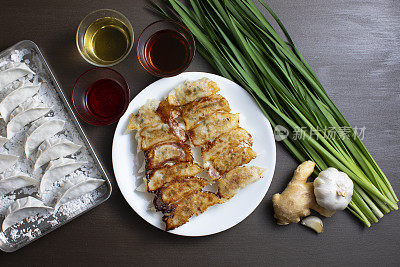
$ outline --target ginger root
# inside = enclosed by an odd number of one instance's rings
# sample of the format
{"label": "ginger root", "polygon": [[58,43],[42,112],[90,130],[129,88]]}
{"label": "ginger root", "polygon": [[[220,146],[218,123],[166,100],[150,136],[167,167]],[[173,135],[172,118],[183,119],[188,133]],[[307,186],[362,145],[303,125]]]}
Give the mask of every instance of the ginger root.
{"label": "ginger root", "polygon": [[277,220],[277,225],[286,225],[290,223],[297,223],[300,221],[300,217],[304,217],[310,215],[310,210],[311,208],[327,218],[333,215],[335,211],[328,210],[318,205],[315,198],[313,184],[312,182],[307,182],[307,178],[311,175],[315,167],[315,163],[311,161],[307,161],[299,165],[295,171],[292,179],[284,191],[280,194],[274,194],[272,199],[274,210],[274,216]]}

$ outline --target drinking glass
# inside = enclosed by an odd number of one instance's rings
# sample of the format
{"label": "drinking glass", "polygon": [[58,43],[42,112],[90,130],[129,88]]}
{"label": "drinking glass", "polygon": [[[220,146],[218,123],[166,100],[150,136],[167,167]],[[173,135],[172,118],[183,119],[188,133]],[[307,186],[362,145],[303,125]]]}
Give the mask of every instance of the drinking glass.
{"label": "drinking glass", "polygon": [[[107,125],[116,122],[123,115],[127,108],[129,103],[129,87],[126,81],[122,75],[113,69],[96,67],[88,70],[79,76],[74,85],[72,93],[72,102],[75,110],[81,119],[90,124],[99,126],[102,125]],[[114,113],[109,116],[99,116],[91,111],[89,96],[89,88],[92,88],[95,83],[100,81],[108,81],[115,82],[119,89],[117,97],[121,100],[120,106],[115,114]],[[116,97],[111,90],[110,95],[101,95],[101,99],[97,99],[97,103],[105,103],[105,108],[107,105],[107,101],[112,101],[111,97]],[[103,113],[108,111],[103,109]]]}
{"label": "drinking glass", "polygon": [[134,40],[134,31],[128,19],[124,15],[117,11],[109,9],[100,9],[88,14],[81,22],[78,27],[76,35],[76,44],[79,52],[84,59],[91,64],[102,67],[107,66],[112,66],[124,60],[130,52],[132,48]]}

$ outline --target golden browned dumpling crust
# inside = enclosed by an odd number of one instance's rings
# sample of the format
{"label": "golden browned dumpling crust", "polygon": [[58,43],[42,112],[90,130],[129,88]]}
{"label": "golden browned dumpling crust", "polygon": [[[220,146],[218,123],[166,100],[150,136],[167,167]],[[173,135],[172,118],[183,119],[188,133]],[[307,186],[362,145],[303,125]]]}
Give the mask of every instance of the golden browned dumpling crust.
{"label": "golden browned dumpling crust", "polygon": [[165,163],[170,162],[193,162],[193,158],[190,146],[181,142],[176,143],[172,142],[164,143],[156,145],[144,152],[146,164],[146,169],[148,170],[162,167]]}
{"label": "golden browned dumpling crust", "polygon": [[220,198],[216,194],[208,192],[201,191],[197,191],[183,199],[176,204],[172,205],[170,213],[166,213],[166,214],[163,218],[166,224],[166,230],[172,230],[184,224],[189,221],[192,216],[196,216],[202,213],[212,206],[221,203]]}
{"label": "golden browned dumpling crust", "polygon": [[136,139],[138,140],[139,146],[141,150],[145,151],[151,148],[155,145],[168,142],[181,142],[181,140],[175,135],[171,129],[168,124],[156,124],[158,125],[144,127],[141,131],[136,134]]}
{"label": "golden browned dumpling crust", "polygon": [[231,198],[238,193],[239,189],[244,187],[256,181],[261,178],[262,174],[265,170],[265,169],[259,167],[253,166],[245,166],[243,167],[238,167],[228,172],[225,177],[218,180],[218,195],[222,198],[227,199]]}
{"label": "golden browned dumpling crust", "polygon": [[172,132],[183,142],[187,139],[186,133],[184,128],[179,126],[177,119],[181,114],[181,112],[179,108],[170,105],[167,100],[163,100],[165,101],[161,101],[156,112],[160,116],[162,121],[170,126]]}
{"label": "golden browned dumpling crust", "polygon": [[218,137],[211,143],[205,146],[203,146],[201,150],[203,159],[204,166],[208,161],[211,161],[231,148],[241,145],[251,146],[253,141],[252,140],[252,136],[244,129],[239,127],[226,133],[222,134]]}
{"label": "golden browned dumpling crust", "polygon": [[185,178],[174,181],[165,186],[164,186],[156,191],[156,196],[153,202],[156,210],[162,211],[166,211],[170,209],[170,204],[174,203],[194,192],[201,190],[204,186],[208,184],[208,181],[204,179],[195,177],[191,177],[189,178]]}
{"label": "golden browned dumpling crust", "polygon": [[220,89],[215,82],[211,80],[206,78],[202,78],[202,79],[194,81],[186,81],[171,92],[167,98],[170,105],[176,106],[180,106],[185,105],[198,99],[217,93]]}
{"label": "golden browned dumpling crust", "polygon": [[195,127],[197,123],[205,119],[209,116],[218,111],[230,112],[229,102],[221,95],[215,94],[197,100],[182,107],[182,118],[184,121],[186,126],[186,130],[189,130]]}
{"label": "golden browned dumpling crust", "polygon": [[148,172],[146,172],[148,191],[152,191],[156,190],[160,188],[164,185],[178,179],[186,177],[190,177],[196,175],[202,171],[203,169],[196,163],[183,162],[172,165],[166,166],[159,169],[152,170]]}
{"label": "golden browned dumpling crust", "polygon": [[209,169],[209,173],[212,179],[217,179],[221,177],[225,173],[233,169],[238,166],[246,164],[256,157],[257,155],[253,149],[249,147],[235,147],[231,148],[216,158],[210,163],[203,167]]}
{"label": "golden browned dumpling crust", "polygon": [[194,146],[198,146],[203,145],[211,141],[223,133],[228,132],[235,128],[239,127],[239,114],[233,114],[225,112],[216,112],[205,120],[201,121],[197,126],[188,132],[188,134]]}
{"label": "golden browned dumpling crust", "polygon": [[162,123],[161,117],[155,112],[158,108],[160,101],[156,100],[148,100],[145,105],[144,105],[138,110],[137,114],[131,114],[131,116],[127,129],[129,131],[135,130],[139,130],[145,127]]}

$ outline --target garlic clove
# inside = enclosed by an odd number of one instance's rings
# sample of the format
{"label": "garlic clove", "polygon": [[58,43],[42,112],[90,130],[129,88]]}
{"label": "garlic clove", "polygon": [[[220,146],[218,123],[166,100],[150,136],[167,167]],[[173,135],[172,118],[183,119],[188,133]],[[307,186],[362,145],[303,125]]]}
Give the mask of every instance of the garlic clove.
{"label": "garlic clove", "polygon": [[321,219],[315,216],[310,216],[308,217],[307,217],[301,221],[301,224],[308,227],[312,229],[317,233],[319,234],[320,233],[323,231],[323,223]]}

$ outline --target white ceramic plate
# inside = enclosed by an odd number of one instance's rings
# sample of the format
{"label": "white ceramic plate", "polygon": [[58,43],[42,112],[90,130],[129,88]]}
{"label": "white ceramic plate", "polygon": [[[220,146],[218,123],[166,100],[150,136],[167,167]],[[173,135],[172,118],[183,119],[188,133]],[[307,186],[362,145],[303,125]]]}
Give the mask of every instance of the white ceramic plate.
{"label": "white ceramic plate", "polygon": [[228,100],[233,113],[240,113],[240,125],[244,128],[253,136],[254,142],[253,148],[258,154],[257,158],[250,162],[250,164],[266,168],[263,178],[244,188],[234,197],[226,203],[213,206],[201,215],[190,219],[188,223],[169,232],[174,234],[188,236],[200,236],[209,235],[223,231],[236,225],[250,215],[263,199],[270,185],[274,172],[276,157],[275,141],[270,124],[250,95],[240,86],[230,80],[214,74],[195,72],[186,72],[174,77],[161,79],[148,86],[132,100],[126,112],[121,118],[117,126],[113,141],[112,154],[113,168],[118,185],[125,199],[136,212],[147,222],[160,229],[165,229],[161,212],[156,212],[149,210],[153,198],[152,194],[135,191],[136,187],[142,183],[142,177],[136,174],[143,162],[143,153],[136,153],[137,143],[132,134],[125,133],[131,113],[136,113],[139,108],[144,105],[147,99],[164,99],[172,89],[186,80],[195,80],[206,77],[216,82],[221,89],[220,94]]}

